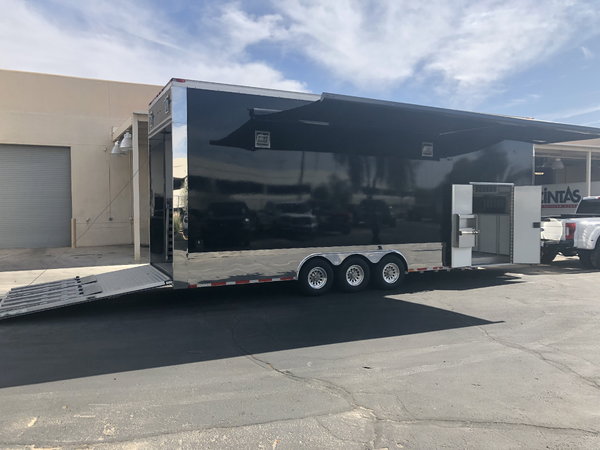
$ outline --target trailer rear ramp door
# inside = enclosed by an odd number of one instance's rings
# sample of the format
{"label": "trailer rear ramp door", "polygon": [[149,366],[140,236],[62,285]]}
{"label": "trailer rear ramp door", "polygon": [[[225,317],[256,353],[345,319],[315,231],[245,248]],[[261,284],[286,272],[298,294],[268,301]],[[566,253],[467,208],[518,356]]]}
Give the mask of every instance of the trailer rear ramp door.
{"label": "trailer rear ramp door", "polygon": [[162,287],[171,285],[171,278],[149,264],[137,267],[85,277],[77,277],[70,279],[15,288],[0,300],[0,320],[15,316],[37,312],[80,303],[98,300],[117,296],[128,293]]}

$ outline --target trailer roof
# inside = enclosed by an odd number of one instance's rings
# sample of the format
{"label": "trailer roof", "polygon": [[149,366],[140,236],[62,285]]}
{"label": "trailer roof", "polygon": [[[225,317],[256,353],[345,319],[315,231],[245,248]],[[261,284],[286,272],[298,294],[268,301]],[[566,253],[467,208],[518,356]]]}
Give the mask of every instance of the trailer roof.
{"label": "trailer roof", "polygon": [[270,148],[282,150],[341,151],[380,154],[395,154],[409,158],[421,158],[423,143],[433,143],[433,157],[437,159],[479,150],[505,140],[511,140],[540,144],[591,139],[600,137],[600,129],[596,128],[548,122],[530,119],[470,112],[324,93],[320,99],[302,106],[283,111],[251,110],[249,120],[240,127],[221,139],[211,142],[217,145],[231,146],[255,150],[255,131],[270,131]]}

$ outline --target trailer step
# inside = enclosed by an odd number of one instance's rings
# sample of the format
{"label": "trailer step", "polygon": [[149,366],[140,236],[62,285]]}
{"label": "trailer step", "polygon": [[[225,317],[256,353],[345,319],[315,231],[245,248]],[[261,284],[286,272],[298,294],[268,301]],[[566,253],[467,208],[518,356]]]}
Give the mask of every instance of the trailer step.
{"label": "trailer step", "polygon": [[171,285],[171,278],[150,265],[145,265],[132,268],[90,276],[69,279],[21,287],[13,288],[4,298],[0,299],[0,320],[21,315],[117,296],[128,293]]}

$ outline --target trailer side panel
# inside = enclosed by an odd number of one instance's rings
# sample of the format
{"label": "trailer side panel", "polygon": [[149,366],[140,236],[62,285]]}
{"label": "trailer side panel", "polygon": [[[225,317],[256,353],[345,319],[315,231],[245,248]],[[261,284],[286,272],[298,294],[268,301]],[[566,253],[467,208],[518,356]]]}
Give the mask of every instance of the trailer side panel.
{"label": "trailer side panel", "polygon": [[[426,155],[416,157],[403,151],[404,142],[388,141],[377,135],[377,125],[372,123],[373,147],[350,150],[341,136],[343,125],[307,120],[292,124],[278,124],[277,132],[247,129],[253,116],[294,108],[309,103],[305,100],[264,95],[224,92],[189,88],[186,97],[187,167],[185,186],[179,197],[185,197],[184,207],[176,211],[174,271],[175,282],[204,285],[212,282],[294,277],[301,262],[310,255],[333,253],[341,255],[374,251],[397,251],[407,259],[407,269],[442,267],[448,263],[447,246],[450,240],[450,188],[451,184],[484,181],[530,184],[532,169],[531,143],[505,142],[478,151],[440,159]],[[298,148],[280,148],[287,132],[298,133],[298,126],[302,127],[302,138]],[[310,143],[322,138],[329,139],[326,152],[321,141],[315,151]],[[333,126],[338,134],[322,131]]]}

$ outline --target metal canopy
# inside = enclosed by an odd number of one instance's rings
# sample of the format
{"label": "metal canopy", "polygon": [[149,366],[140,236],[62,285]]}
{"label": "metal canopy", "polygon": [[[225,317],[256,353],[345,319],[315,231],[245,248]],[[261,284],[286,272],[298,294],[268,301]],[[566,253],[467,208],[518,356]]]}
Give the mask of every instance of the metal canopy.
{"label": "metal canopy", "polygon": [[255,150],[255,131],[270,132],[270,148],[280,150],[299,150],[323,152],[354,152],[362,154],[392,154],[408,158],[422,158],[422,143],[433,143],[434,159],[476,151],[506,140],[512,140],[540,144],[600,138],[600,129],[505,116],[485,114],[391,102],[324,93],[319,100],[303,106],[283,111],[274,111],[254,109],[250,110],[250,119],[240,127],[221,139],[210,141],[215,145],[229,146]]}

